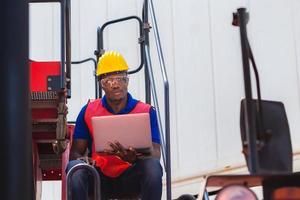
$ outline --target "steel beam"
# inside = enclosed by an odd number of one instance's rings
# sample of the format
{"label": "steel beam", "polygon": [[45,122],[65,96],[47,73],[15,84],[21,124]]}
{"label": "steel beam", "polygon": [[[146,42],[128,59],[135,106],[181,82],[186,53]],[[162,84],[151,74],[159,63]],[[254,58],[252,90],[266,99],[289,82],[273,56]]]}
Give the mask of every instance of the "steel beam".
{"label": "steel beam", "polygon": [[30,111],[29,90],[28,39],[28,1],[20,0],[1,0],[0,13],[0,24],[1,28],[0,35],[0,85],[1,89],[0,100],[0,112],[2,116],[0,126],[1,136],[0,145],[1,165],[0,169],[1,194],[0,192],[1,199],[18,200],[30,200],[35,199],[33,182],[32,155],[32,141]]}

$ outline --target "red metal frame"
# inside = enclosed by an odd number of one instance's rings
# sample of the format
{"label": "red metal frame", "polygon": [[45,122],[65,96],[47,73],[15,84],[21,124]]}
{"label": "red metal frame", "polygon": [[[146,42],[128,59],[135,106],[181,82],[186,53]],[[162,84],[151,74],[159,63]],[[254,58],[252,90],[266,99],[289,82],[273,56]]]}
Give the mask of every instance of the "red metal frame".
{"label": "red metal frame", "polygon": [[37,145],[35,141],[33,140],[32,144],[33,152],[32,150],[33,162],[33,171],[34,177],[33,175],[34,181],[34,186],[36,197],[37,200],[39,200],[41,198],[42,190],[42,174],[41,170],[39,166],[40,161],[39,159],[39,155],[37,149]]}
{"label": "red metal frame", "polygon": [[62,189],[61,198],[62,200],[66,200],[67,199],[66,192],[66,174],[64,170],[65,170],[67,165],[69,161],[69,155],[71,148],[73,132],[74,132],[75,125],[68,125],[68,137],[70,141],[67,148],[63,154],[62,157],[62,178],[61,176],[62,184]]}

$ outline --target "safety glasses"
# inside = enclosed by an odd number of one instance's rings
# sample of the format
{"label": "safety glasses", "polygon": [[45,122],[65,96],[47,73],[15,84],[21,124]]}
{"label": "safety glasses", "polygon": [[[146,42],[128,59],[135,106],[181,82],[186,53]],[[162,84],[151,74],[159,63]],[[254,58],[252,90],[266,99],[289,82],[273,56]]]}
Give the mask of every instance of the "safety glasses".
{"label": "safety glasses", "polygon": [[124,84],[128,82],[128,76],[126,75],[122,76],[108,77],[101,79],[101,83],[102,87],[110,86],[115,83],[120,84]]}

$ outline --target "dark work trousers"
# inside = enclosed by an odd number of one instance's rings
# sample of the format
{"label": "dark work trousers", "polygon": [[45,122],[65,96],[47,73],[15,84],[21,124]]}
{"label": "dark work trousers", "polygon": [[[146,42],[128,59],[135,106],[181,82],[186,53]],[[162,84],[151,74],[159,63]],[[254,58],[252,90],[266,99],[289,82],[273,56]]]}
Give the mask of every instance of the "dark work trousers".
{"label": "dark work trousers", "polygon": [[[101,199],[107,199],[130,198],[134,196],[142,199],[143,200],[160,200],[162,193],[162,179],[163,173],[162,168],[158,159],[152,158],[146,158],[148,159],[139,160],[131,167],[124,172],[119,177],[115,178],[111,178],[106,176],[99,170],[98,171],[100,176],[101,184]],[[74,173],[71,181],[72,195],[72,200],[88,200],[90,195],[93,193],[93,177],[87,170],[81,169]],[[68,172],[74,165],[84,162],[80,160],[74,160],[69,162],[66,171]]]}

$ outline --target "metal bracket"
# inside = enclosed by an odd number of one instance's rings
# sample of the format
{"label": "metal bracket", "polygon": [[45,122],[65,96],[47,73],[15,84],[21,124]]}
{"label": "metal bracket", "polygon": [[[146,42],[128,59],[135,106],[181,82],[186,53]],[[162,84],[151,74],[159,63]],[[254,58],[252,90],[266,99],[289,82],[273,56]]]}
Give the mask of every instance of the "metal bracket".
{"label": "metal bracket", "polygon": [[59,76],[48,76],[47,79],[47,90],[50,91],[57,91],[61,89],[60,80],[61,82],[61,77]]}
{"label": "metal bracket", "polygon": [[147,23],[143,23],[143,29],[148,31],[149,33],[151,28],[152,28],[150,24],[151,23],[145,22]]}
{"label": "metal bracket", "polygon": [[[144,22],[142,26],[142,29],[145,31],[150,32],[151,27],[152,28],[150,24],[151,23],[145,22]],[[139,39],[138,37],[138,41],[141,45],[141,43],[145,42],[146,38],[145,34],[143,34]]]}
{"label": "metal bracket", "polygon": [[99,49],[101,50],[96,50],[94,51],[94,55],[98,57],[102,57],[100,56],[102,55],[106,52],[105,51],[104,49]]}
{"label": "metal bracket", "polygon": [[[234,12],[233,14],[233,18],[232,25],[235,26],[239,26],[240,22],[240,20],[237,12]],[[249,13],[246,13],[246,18],[245,16],[246,25],[249,21]]]}
{"label": "metal bracket", "polygon": [[145,42],[145,36],[143,34],[143,36],[138,38],[138,43],[140,44],[144,42]]}

